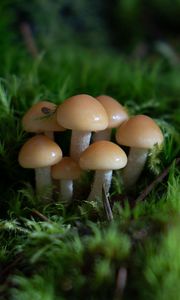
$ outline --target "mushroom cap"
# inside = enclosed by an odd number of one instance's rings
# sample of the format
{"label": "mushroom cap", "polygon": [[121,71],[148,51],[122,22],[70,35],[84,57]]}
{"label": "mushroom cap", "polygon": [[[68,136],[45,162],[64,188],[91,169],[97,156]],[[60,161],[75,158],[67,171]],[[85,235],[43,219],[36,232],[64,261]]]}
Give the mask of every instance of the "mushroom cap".
{"label": "mushroom cap", "polygon": [[127,163],[127,157],[124,151],[117,145],[111,142],[103,140],[94,143],[89,146],[81,155],[79,162],[80,167],[85,170],[87,169],[92,170],[112,170],[124,168]]}
{"label": "mushroom cap", "polygon": [[57,106],[53,103],[46,101],[42,101],[35,104],[27,111],[22,120],[22,124],[25,131],[29,132],[33,132],[40,133],[46,131],[63,131],[66,129],[57,123],[56,116],[56,108]]}
{"label": "mushroom cap", "polygon": [[74,130],[85,131],[97,131],[106,129],[108,125],[108,119],[107,114],[103,106],[94,98],[90,96],[85,94],[80,95],[72,96],[59,106],[57,110],[57,120],[59,124],[66,128]]}
{"label": "mushroom cap", "polygon": [[61,160],[62,156],[62,152],[60,148],[57,144],[47,137],[43,135],[36,135],[30,139],[24,144],[20,150],[18,160],[20,165],[25,168],[39,168],[43,167],[50,166],[57,163]]}
{"label": "mushroom cap", "polygon": [[126,146],[140,148],[145,148],[149,149],[151,148],[156,144],[161,144],[163,141],[163,136],[162,132],[156,123],[149,117],[145,115],[137,115],[132,117],[128,120],[123,123],[118,129],[116,133],[116,139],[118,143]]}
{"label": "mushroom cap", "polygon": [[126,109],[116,100],[109,96],[105,95],[101,95],[95,98],[102,104],[105,109],[108,116],[109,121],[108,128],[115,128],[117,127],[123,122],[129,118]]}
{"label": "mushroom cap", "polygon": [[70,157],[63,157],[61,161],[55,165],[54,164],[51,168],[51,173],[53,178],[56,179],[61,179],[74,180],[79,178],[81,173],[81,170],[78,164]]}

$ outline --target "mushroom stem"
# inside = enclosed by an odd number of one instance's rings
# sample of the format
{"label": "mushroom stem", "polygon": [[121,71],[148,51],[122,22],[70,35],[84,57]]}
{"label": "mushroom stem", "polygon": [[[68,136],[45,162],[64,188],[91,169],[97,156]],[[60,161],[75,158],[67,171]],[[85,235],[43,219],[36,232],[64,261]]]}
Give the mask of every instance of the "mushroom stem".
{"label": "mushroom stem", "polygon": [[[44,190],[45,189],[46,189],[52,185],[51,172],[51,168],[49,167],[45,167],[41,168],[36,168],[35,170],[35,174],[36,188],[37,194],[41,194]],[[53,131],[45,131],[44,134],[46,136],[53,141],[54,141],[54,136]],[[52,192],[49,191],[48,193],[49,197],[52,197]]]}
{"label": "mushroom stem", "polygon": [[96,141],[103,140],[107,140],[109,141],[111,137],[111,133],[112,129],[111,128],[107,128],[107,129],[101,131],[95,132],[93,136],[93,140],[94,142]]}
{"label": "mushroom stem", "polygon": [[147,157],[148,153],[148,149],[142,148],[136,148],[132,147],[130,150],[126,167],[124,169],[122,174],[125,187],[128,190],[132,189],[132,188],[137,181],[144,167]]}
{"label": "mushroom stem", "polygon": [[46,136],[52,140],[54,140],[54,135],[53,131],[45,131],[44,134]]}
{"label": "mushroom stem", "polygon": [[112,170],[97,170],[95,173],[94,179],[91,191],[89,195],[87,200],[90,201],[91,201],[98,197],[98,198],[102,199],[102,188],[104,185],[105,193],[108,194],[111,185],[112,175]]}
{"label": "mushroom stem", "polygon": [[[44,190],[50,187],[51,187],[52,183],[51,175],[50,171],[50,167],[43,167],[39,168],[36,168],[35,170],[35,174],[36,188],[37,194],[41,194]],[[49,191],[48,196],[52,196],[52,195]]]}
{"label": "mushroom stem", "polygon": [[75,162],[79,161],[80,156],[83,151],[89,146],[91,136],[91,132],[87,131],[84,131],[72,130],[71,141],[70,151],[70,155]]}
{"label": "mushroom stem", "polygon": [[61,179],[60,182],[60,194],[59,198],[60,200],[65,202],[68,203],[72,200],[73,190],[73,181],[68,179]]}

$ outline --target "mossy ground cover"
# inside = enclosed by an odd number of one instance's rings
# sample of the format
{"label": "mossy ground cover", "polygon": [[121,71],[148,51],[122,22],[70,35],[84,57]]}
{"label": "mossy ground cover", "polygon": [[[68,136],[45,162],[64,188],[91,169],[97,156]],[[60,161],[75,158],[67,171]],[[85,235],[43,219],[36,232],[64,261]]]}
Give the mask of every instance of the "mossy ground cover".
{"label": "mossy ground cover", "polygon": [[[61,47],[39,54],[37,58],[31,58],[24,50],[15,48],[13,52],[8,52],[1,67],[0,94],[0,152],[1,170],[0,193],[0,299],[26,300],[35,299],[51,300],[60,299],[179,299],[180,253],[180,241],[179,237],[180,225],[180,176],[178,166],[178,159],[180,147],[179,138],[180,113],[179,108],[179,65],[172,66],[169,62],[152,56],[146,61],[133,60],[114,53],[109,54],[73,48],[65,48]],[[21,118],[30,106],[39,100],[48,99],[58,104],[70,96],[79,93],[86,93],[92,95],[107,94],[117,99],[126,106],[131,114],[146,114],[155,119],[163,131],[165,139],[163,149],[158,153],[151,152],[142,175],[131,195],[126,195],[121,182],[121,174],[115,171],[110,195],[114,220],[109,223],[102,204],[96,201],[89,204],[86,200],[90,183],[89,175],[85,175],[78,184],[78,195],[68,207],[53,199],[44,203],[34,194],[34,172],[20,167],[17,160],[19,148],[31,135],[24,132],[21,126]],[[64,154],[68,154],[70,132],[56,134],[56,140],[62,147]],[[152,190],[139,201],[135,201],[153,181]],[[159,174],[167,174],[163,176],[157,181]]]}

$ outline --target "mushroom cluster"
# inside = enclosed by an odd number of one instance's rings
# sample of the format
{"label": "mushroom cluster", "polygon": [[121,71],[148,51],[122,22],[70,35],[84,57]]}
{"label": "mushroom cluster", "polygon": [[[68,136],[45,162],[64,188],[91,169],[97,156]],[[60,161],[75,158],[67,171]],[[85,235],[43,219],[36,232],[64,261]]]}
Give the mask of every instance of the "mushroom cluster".
{"label": "mushroom cluster", "polygon": [[[112,174],[113,170],[123,169],[122,175],[124,183],[126,189],[131,189],[136,183],[140,175],[146,161],[149,150],[157,144],[162,144],[163,140],[163,136],[161,131],[157,124],[149,117],[144,115],[140,115],[129,117],[125,108],[116,100],[107,95],[102,95],[95,98],[86,94],[81,94],[66,99],[63,103],[58,106],[48,101],[42,101],[34,104],[24,116],[22,122],[24,130],[36,134],[25,143],[20,150],[18,159],[21,166],[25,168],[31,168],[35,169],[36,192],[39,194],[47,187],[52,187],[52,180],[59,180],[59,198],[68,203],[73,199],[73,182],[81,176],[82,172],[91,170],[95,171],[94,179],[88,199],[102,198],[102,193],[103,187],[106,194],[108,194],[111,184]],[[54,131],[59,132],[67,129],[71,129],[71,136],[69,156],[63,156],[61,148],[54,140]],[[116,131],[116,143],[111,142],[111,134],[113,127]],[[130,147],[128,159],[125,152],[119,145]]]}

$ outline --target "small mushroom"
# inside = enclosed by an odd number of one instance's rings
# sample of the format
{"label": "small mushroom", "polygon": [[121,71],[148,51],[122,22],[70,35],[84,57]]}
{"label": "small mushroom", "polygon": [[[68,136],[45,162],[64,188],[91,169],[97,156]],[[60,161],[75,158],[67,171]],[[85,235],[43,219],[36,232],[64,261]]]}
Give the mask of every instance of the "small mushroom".
{"label": "small mushroom", "polygon": [[53,141],[47,137],[43,135],[36,135],[30,139],[24,144],[20,150],[18,160],[20,165],[24,168],[34,168],[35,170],[36,190],[38,194],[42,193],[43,189],[49,187],[47,186],[51,186],[52,182],[51,176],[50,167],[51,166],[57,163],[61,160],[62,156],[62,152],[59,146]]}
{"label": "small mushroom", "polygon": [[70,157],[63,157],[61,161],[55,165],[53,165],[51,169],[51,173],[54,180],[55,179],[60,180],[60,199],[65,202],[68,203],[72,200],[73,192],[73,180],[75,180],[79,178],[81,174],[81,170],[78,164]]}
{"label": "small mushroom", "polygon": [[30,132],[39,133],[43,133],[47,136],[53,140],[54,139],[53,134],[54,131],[64,131],[65,129],[57,123],[56,116],[56,110],[57,106],[55,104],[48,101],[42,101],[35,104],[27,111],[22,120],[22,124],[25,131]]}
{"label": "small mushroom", "polygon": [[108,123],[108,118],[105,110],[103,106],[94,98],[90,96],[85,94],[80,94],[82,95],[77,95],[67,99],[67,100],[58,107],[57,112],[57,120],[59,124],[65,128],[72,130],[70,150],[70,156],[76,161],[78,161],[81,153],[89,146],[91,135],[91,131],[95,131],[103,130],[107,127]]}
{"label": "small mushroom", "polygon": [[94,180],[92,187],[88,200],[93,200],[97,197],[102,199],[102,191],[103,185],[107,195],[110,188],[112,176],[112,170],[116,170],[119,169],[124,168],[127,162],[127,157],[124,151],[117,145],[109,141],[103,141],[98,141],[90,145],[81,155],[79,162],[80,168],[86,170],[96,170]]}
{"label": "small mushroom", "polygon": [[116,100],[109,96],[105,95],[101,95],[95,98],[102,104],[105,109],[108,116],[108,126],[105,130],[96,132],[93,137],[94,142],[95,141],[102,140],[110,140],[112,128],[116,128],[120,126],[123,122],[129,118],[126,109]]}
{"label": "small mushroom", "polygon": [[158,144],[158,145],[162,144],[163,140],[163,135],[160,129],[156,123],[149,117],[145,115],[137,115],[132,117],[128,120],[123,123],[118,129],[116,133],[116,139],[119,144],[126,146],[131,147],[128,158],[128,162],[127,165],[123,171],[123,178],[126,189],[130,189],[134,186],[140,175],[142,171],[147,158],[148,152],[154,145]]}

